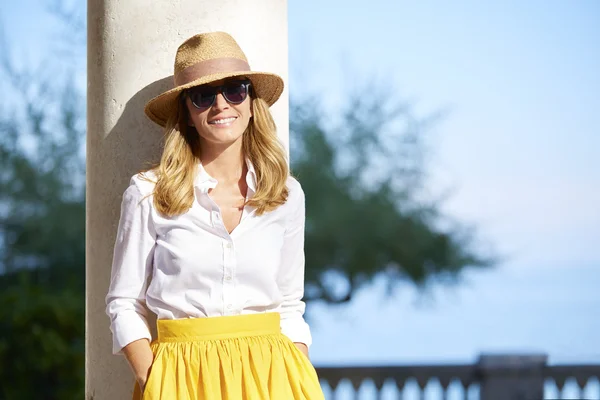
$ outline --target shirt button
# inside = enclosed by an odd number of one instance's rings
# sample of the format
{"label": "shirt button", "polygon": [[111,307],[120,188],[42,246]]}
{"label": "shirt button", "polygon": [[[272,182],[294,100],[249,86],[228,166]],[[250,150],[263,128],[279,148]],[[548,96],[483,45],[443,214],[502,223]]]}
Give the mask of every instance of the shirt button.
{"label": "shirt button", "polygon": [[231,249],[232,248],[232,244],[229,242],[227,242],[225,246],[226,246],[227,249]]}
{"label": "shirt button", "polygon": [[227,307],[227,309],[231,309],[233,307],[232,304],[228,304]]}
{"label": "shirt button", "polygon": [[229,281],[233,278],[231,276],[227,275],[225,278],[225,280]]}

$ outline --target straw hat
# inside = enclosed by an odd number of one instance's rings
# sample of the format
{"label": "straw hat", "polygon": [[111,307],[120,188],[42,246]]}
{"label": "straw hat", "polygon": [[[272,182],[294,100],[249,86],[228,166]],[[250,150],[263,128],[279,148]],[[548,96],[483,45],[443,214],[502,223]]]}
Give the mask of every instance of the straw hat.
{"label": "straw hat", "polygon": [[284,86],[282,78],[275,74],[255,71],[251,70],[245,55],[235,40],[229,34],[222,32],[213,32],[195,35],[179,46],[176,54],[174,68],[174,88],[154,98],[147,103],[144,111],[149,118],[161,126],[165,126],[169,117],[177,105],[180,93],[185,89],[232,77],[247,77],[251,80],[254,92],[271,106],[275,103],[282,93]]}

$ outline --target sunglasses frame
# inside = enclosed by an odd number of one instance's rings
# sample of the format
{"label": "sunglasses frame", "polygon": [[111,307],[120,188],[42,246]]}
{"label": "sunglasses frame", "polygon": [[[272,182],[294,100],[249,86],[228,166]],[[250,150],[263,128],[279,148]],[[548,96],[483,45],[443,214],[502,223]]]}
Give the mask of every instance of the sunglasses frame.
{"label": "sunglasses frame", "polygon": [[[248,79],[242,79],[238,80],[232,80],[218,86],[207,86],[214,90],[211,104],[207,106],[200,106],[195,103],[189,93],[194,89],[205,85],[198,86],[188,89],[184,90],[184,96],[187,96],[194,107],[201,110],[207,109],[211,107],[215,103],[217,95],[220,93],[227,102],[231,104],[236,105],[243,103],[251,94],[252,82]],[[234,102],[229,99],[223,90],[226,87],[236,83],[239,83],[240,86],[244,86],[246,91],[246,97],[240,102]]]}

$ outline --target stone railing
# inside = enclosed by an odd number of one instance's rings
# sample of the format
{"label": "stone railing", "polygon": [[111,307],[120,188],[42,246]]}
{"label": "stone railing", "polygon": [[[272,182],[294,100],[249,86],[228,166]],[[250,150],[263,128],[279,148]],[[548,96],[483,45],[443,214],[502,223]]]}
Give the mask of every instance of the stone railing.
{"label": "stone railing", "polygon": [[327,400],[338,400],[347,399],[357,400],[378,399],[427,400],[431,399],[500,400],[580,399],[600,400],[600,365],[547,365],[547,355],[481,355],[475,364],[458,364],[363,367],[316,367]]}

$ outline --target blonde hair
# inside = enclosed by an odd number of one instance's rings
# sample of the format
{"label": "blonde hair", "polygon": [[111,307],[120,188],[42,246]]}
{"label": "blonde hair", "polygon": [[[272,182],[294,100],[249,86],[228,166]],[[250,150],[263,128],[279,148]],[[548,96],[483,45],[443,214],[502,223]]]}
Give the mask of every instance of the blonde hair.
{"label": "blonde hair", "polygon": [[[156,175],[153,203],[158,212],[169,217],[180,215],[188,211],[194,200],[194,190],[193,186],[200,160],[200,137],[196,130],[188,125],[188,115],[183,97],[168,120],[165,129],[165,143],[160,162],[153,170]],[[288,195],[286,183],[289,173],[285,150],[279,141],[276,132],[276,127],[267,103],[262,98],[253,98],[251,104],[253,115],[242,137],[242,151],[254,166],[256,177],[256,192],[245,204],[256,208],[256,214],[260,215],[273,210],[286,202]]]}

